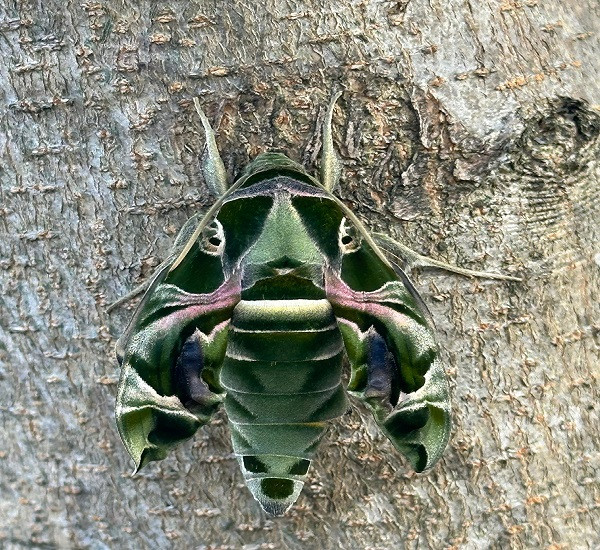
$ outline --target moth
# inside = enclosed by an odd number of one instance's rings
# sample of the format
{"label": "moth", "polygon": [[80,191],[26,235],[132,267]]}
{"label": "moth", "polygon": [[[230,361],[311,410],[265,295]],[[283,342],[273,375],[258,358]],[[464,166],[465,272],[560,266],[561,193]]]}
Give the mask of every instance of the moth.
{"label": "moth", "polygon": [[[363,401],[372,412],[378,427],[418,473],[432,467],[442,454],[450,434],[449,388],[434,338],[430,313],[403,269],[418,266],[433,266],[465,275],[511,280],[518,278],[457,268],[420,255],[388,236],[369,232],[349,207],[333,194],[342,169],[334,149],[331,125],[338,94],[333,97],[325,115],[320,180],[310,175],[304,168],[281,153],[263,153],[250,163],[238,180],[229,186],[213,130],[197,99],[193,100],[204,129],[206,148],[202,168],[204,180],[217,199],[205,215],[192,217],[183,227],[170,254],[144,288],[145,293],[117,347],[117,356],[122,368],[116,403],[116,422],[123,442],[138,470],[150,462],[163,459],[174,446],[192,436],[222,405],[228,419],[232,444],[248,489],[268,514],[281,515],[298,499],[312,460],[330,421],[344,415],[349,407],[348,395]],[[351,374],[346,388],[342,382],[342,370],[347,361]],[[112,305],[116,306],[134,295],[136,291]]]}

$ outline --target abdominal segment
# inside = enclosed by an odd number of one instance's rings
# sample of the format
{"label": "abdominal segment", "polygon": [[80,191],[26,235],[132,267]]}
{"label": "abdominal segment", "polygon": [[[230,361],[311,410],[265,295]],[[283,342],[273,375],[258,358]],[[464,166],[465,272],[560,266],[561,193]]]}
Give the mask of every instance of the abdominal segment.
{"label": "abdominal segment", "polygon": [[267,512],[274,515],[281,515],[296,501],[302,488],[312,458],[330,420],[344,414],[348,407],[345,391],[341,383],[343,348],[342,338],[328,300],[243,300],[235,307],[230,327],[227,349],[220,380],[227,393],[224,403],[231,429],[233,446],[249,489]]}

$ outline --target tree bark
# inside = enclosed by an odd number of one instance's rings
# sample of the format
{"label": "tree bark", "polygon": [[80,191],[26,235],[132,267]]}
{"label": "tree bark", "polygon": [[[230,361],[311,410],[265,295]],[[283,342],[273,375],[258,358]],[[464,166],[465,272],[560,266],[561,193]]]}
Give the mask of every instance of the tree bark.
{"label": "tree bark", "polygon": [[[1,149],[0,228],[0,415],[4,435],[0,448],[0,545],[4,548],[352,548],[363,549],[420,548],[599,548],[599,524],[600,217],[599,138],[600,10],[596,1],[482,0],[295,2],[107,1],[72,2],[9,0],[0,9]],[[108,315],[105,306],[147,278],[165,256],[185,219],[212,204],[198,167],[204,140],[190,99],[198,95],[218,133],[218,144],[232,179],[259,152],[279,149],[314,171],[318,164],[321,125],[327,102],[337,88],[345,91],[334,116],[335,142],[345,166],[340,195],[371,228],[389,233],[418,251],[463,266],[524,276],[523,283],[475,280],[431,272],[419,272],[415,281],[433,314],[442,355],[452,386],[454,428],[446,455],[430,472],[414,475],[360,406],[332,426],[297,504],[284,518],[266,518],[242,482],[223,415],[166,459],[131,477],[131,464],[116,432],[113,414],[118,369],[112,349],[135,304]]]}

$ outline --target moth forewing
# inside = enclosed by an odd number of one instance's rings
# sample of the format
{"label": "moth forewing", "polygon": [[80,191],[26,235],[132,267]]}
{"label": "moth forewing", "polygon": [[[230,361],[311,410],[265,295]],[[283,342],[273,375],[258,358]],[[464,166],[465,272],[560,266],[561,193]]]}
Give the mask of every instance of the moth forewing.
{"label": "moth forewing", "polygon": [[179,232],[175,240],[172,251],[169,255],[166,260],[161,263],[149,280],[145,283],[139,286],[122,298],[109,305],[106,311],[110,312],[122,304],[127,302],[143,292],[143,296],[127,326],[124,332],[117,342],[116,347],[117,359],[121,362],[125,348],[134,330],[135,324],[138,317],[148,299],[152,294],[154,289],[161,283],[171,270],[172,263],[181,250],[185,247],[191,235],[206,216],[202,216],[198,213],[187,221]]}

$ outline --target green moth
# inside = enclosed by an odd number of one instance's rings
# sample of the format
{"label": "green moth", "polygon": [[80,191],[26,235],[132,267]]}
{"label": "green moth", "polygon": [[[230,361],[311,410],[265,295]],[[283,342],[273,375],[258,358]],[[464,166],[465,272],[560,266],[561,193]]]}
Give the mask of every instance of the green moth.
{"label": "green moth", "polygon": [[[327,423],[349,410],[348,394],[363,401],[372,412],[380,429],[418,472],[430,468],[440,457],[450,436],[449,387],[440,361],[427,308],[400,266],[433,266],[467,275],[507,279],[516,278],[461,269],[419,255],[387,236],[369,233],[353,212],[332,194],[340,175],[340,165],[333,147],[331,120],[338,93],[331,101],[325,117],[320,181],[282,154],[265,153],[255,159],[236,182],[229,186],[211,127],[197,100],[195,104],[204,128],[207,152],[203,164],[204,180],[218,199],[205,215],[191,218],[182,229],[171,253],[147,285],[112,305],[118,305],[142,290],[146,291],[116,349],[122,368],[116,404],[116,421],[123,442],[138,470],[151,461],[164,459],[171,447],[191,437],[221,406],[225,408],[235,453],[249,489],[267,513],[280,516],[297,500]],[[347,360],[352,371],[346,389],[342,383],[342,369]]]}

